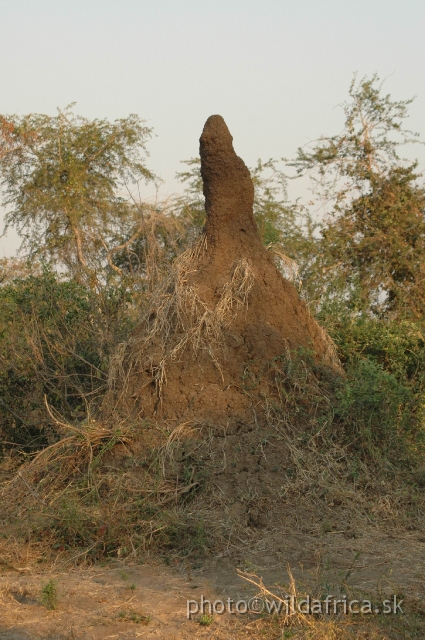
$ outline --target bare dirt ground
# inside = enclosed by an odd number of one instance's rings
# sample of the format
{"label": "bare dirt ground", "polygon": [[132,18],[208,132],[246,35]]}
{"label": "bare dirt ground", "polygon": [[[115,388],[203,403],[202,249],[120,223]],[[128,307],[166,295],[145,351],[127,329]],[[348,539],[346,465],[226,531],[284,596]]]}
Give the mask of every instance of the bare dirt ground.
{"label": "bare dirt ground", "polygon": [[[397,535],[375,529],[351,539],[336,531],[318,536],[280,532],[267,536],[267,547],[259,541],[252,549],[241,543],[238,549],[232,547],[220,557],[186,561],[176,558],[150,560],[143,564],[116,561],[88,568],[71,568],[61,559],[48,569],[35,566],[10,566],[0,574],[0,639],[5,640],[43,639],[56,640],[93,640],[135,638],[177,639],[196,638],[226,639],[247,638],[320,638],[334,640],[341,638],[402,639],[425,638],[425,536],[417,532]],[[205,626],[201,625],[199,615],[187,619],[187,601],[203,598],[227,600],[248,599],[259,591],[238,575],[237,570],[261,576],[268,587],[288,582],[287,565],[291,568],[300,593],[311,593],[313,597],[344,592],[349,597],[369,597],[376,602],[395,593],[403,600],[404,616],[358,616],[348,629],[341,620],[320,623],[308,629],[284,628],[270,617],[252,614],[240,615],[217,615]],[[49,609],[42,597],[42,590],[53,579],[57,589],[56,609]]]}

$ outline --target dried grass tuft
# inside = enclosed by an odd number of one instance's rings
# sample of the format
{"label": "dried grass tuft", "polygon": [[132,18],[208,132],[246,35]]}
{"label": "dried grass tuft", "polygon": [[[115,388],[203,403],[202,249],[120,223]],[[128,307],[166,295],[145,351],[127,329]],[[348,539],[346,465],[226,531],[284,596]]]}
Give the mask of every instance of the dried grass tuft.
{"label": "dried grass tuft", "polygon": [[81,484],[81,480],[85,477],[85,488],[90,489],[93,483],[93,473],[104,455],[117,444],[128,445],[133,439],[133,435],[123,424],[113,429],[89,418],[85,423],[77,427],[65,422],[55,415],[50,407],[47,407],[49,412],[59,431],[61,439],[37,453],[29,462],[22,464],[10,480],[1,484],[0,495],[4,501],[6,512],[8,507],[14,510],[18,501],[25,503],[29,495],[44,508],[48,508],[53,502],[57,503],[69,485],[76,479]]}
{"label": "dried grass tuft", "polygon": [[109,384],[110,389],[114,389],[119,379],[122,396],[124,394],[132,371],[142,364],[144,369],[150,367],[159,399],[167,377],[167,365],[178,357],[188,348],[196,355],[201,351],[207,352],[220,372],[220,351],[224,349],[223,331],[231,326],[240,311],[247,308],[249,294],[254,282],[253,271],[246,259],[238,260],[235,264],[229,281],[225,283],[218,299],[212,307],[203,298],[202,294],[196,286],[190,282],[190,274],[194,272],[200,256],[206,246],[206,237],[202,236],[194,247],[184,252],[174,263],[171,273],[154,292],[140,325],[144,330],[143,335],[133,336],[128,343],[120,344],[111,361]]}
{"label": "dried grass tuft", "polygon": [[[269,588],[265,585],[263,579],[255,574],[238,570],[238,576],[258,588],[257,596],[261,602],[268,603],[271,609],[275,606],[280,606],[280,613],[272,613],[269,617],[276,623],[272,626],[280,629],[282,638],[295,636],[303,640],[358,640],[365,637],[376,640],[383,640],[387,636],[382,636],[379,629],[375,631],[369,628],[366,632],[363,620],[359,623],[354,615],[337,616],[306,613],[290,603],[299,603],[309,595],[311,596],[311,591],[299,588],[288,565],[287,570],[289,580],[286,585],[275,585]],[[312,596],[320,600],[320,592]],[[268,621],[266,616],[262,625]]]}
{"label": "dried grass tuft", "polygon": [[267,247],[268,251],[270,251],[274,258],[276,263],[284,278],[288,280],[300,291],[302,288],[302,282],[297,262],[283,253],[278,245],[271,243]]}

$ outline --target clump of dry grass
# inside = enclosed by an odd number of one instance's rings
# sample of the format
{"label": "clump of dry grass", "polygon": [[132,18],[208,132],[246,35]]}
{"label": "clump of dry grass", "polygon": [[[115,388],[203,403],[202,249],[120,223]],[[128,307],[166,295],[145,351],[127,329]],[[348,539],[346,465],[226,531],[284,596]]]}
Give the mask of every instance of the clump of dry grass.
{"label": "clump of dry grass", "polygon": [[92,485],[94,472],[104,454],[118,444],[128,445],[132,439],[130,431],[125,429],[122,425],[112,430],[101,423],[89,418],[85,423],[78,427],[62,421],[53,413],[51,408],[47,407],[49,413],[57,428],[60,439],[39,452],[28,462],[22,465],[12,479],[1,486],[1,494],[5,497],[13,495],[14,500],[26,497],[30,491],[36,501],[45,506],[52,500],[57,501],[63,492],[64,488],[71,482],[73,478],[84,479],[88,490]]}
{"label": "clump of dry grass", "polygon": [[[131,474],[127,468],[119,472],[106,463],[117,448],[130,455],[129,448],[135,440],[135,430],[122,423],[113,429],[92,419],[78,427],[65,423],[51,413],[62,435],[60,440],[44,449],[28,461],[21,464],[8,480],[1,484],[0,493],[3,507],[1,517],[7,548],[2,556],[4,561],[14,566],[22,561],[11,543],[19,538],[25,542],[30,554],[60,553],[80,547],[83,560],[92,552],[96,555],[116,553],[125,546],[131,551],[131,541],[134,536],[134,503],[138,496],[147,503],[153,495],[158,503],[176,489],[147,473]],[[141,517],[138,542],[143,546],[154,535],[157,524],[152,520]]]}
{"label": "clump of dry grass", "polygon": [[92,561],[104,556],[121,557],[140,557],[146,554],[158,543],[167,546],[169,535],[180,537],[180,531],[187,539],[186,530],[192,526],[184,523],[175,508],[200,483],[192,478],[178,478],[166,471],[166,462],[175,443],[188,434],[184,424],[175,433],[146,424],[129,424],[123,422],[112,427],[92,419],[77,427],[66,422],[47,407],[62,438],[18,466],[4,465],[3,481],[0,485],[0,497],[2,504],[0,519],[3,535],[0,541],[0,562],[4,567],[19,569],[34,561],[60,559],[64,563]]}
{"label": "clump of dry grass", "polygon": [[[167,377],[167,364],[177,358],[188,348],[196,355],[199,351],[206,351],[221,373],[219,351],[224,348],[223,330],[231,326],[239,311],[247,307],[249,294],[254,282],[254,274],[247,259],[241,259],[235,262],[230,278],[224,285],[220,294],[213,307],[204,299],[197,286],[190,282],[190,274],[195,271],[198,260],[206,245],[206,237],[202,236],[193,248],[189,249],[176,259],[170,274],[154,292],[140,325],[144,330],[143,335],[132,336],[126,344],[120,344],[111,360],[109,383],[110,388],[115,389],[118,379],[122,395],[132,371],[143,363],[144,368],[150,367],[159,398]],[[151,353],[155,353],[154,360]]]}
{"label": "clump of dry grass", "polygon": [[280,245],[272,243],[266,246],[268,250],[273,256],[276,264],[284,277],[292,283],[301,293],[302,289],[302,282],[299,270],[299,267],[296,261],[290,258],[281,250]]}
{"label": "clump of dry grass", "polygon": [[[360,590],[353,590],[342,582],[333,594],[328,607],[322,584],[297,584],[289,565],[287,569],[288,579],[287,583],[276,583],[272,586],[267,586],[262,578],[256,574],[238,570],[238,576],[257,588],[257,595],[250,601],[263,608],[261,617],[256,624],[257,632],[266,638],[298,638],[302,640],[359,640],[365,638],[369,640],[387,640],[404,637],[415,638],[422,637],[423,624],[417,625],[414,620],[415,608],[401,616],[358,615],[349,611],[348,603],[344,605],[345,598],[348,602],[352,601],[355,608],[359,602],[382,602],[384,594],[380,589],[374,594]],[[316,612],[313,611],[312,602],[316,605]],[[311,611],[306,610],[307,606],[311,606]]]}

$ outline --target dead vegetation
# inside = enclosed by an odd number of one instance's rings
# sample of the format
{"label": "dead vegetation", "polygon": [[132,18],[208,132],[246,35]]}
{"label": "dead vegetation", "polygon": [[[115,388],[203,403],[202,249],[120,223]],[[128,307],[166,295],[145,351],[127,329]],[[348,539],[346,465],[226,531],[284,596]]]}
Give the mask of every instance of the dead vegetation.
{"label": "dead vegetation", "polygon": [[2,493],[3,562],[16,566],[14,540],[20,539],[40,558],[48,560],[59,557],[68,564],[91,562],[106,557],[144,558],[154,553],[190,558],[215,553],[236,553],[241,540],[254,542],[268,536],[274,530],[292,530],[317,535],[336,531],[354,539],[365,528],[387,526],[397,529],[422,530],[425,504],[410,474],[382,464],[379,459],[366,458],[348,442],[342,424],[340,434],[335,433],[333,399],[335,379],[320,380],[327,370],[311,371],[308,357],[300,355],[269,363],[268,370],[256,377],[247,369],[244,384],[248,396],[256,385],[268,380],[270,391],[261,410],[267,420],[260,425],[254,421],[237,431],[211,423],[191,420],[172,427],[142,420],[129,421],[111,426],[93,419],[77,427],[63,421],[49,409],[62,437],[24,463],[14,457],[4,458]]}
{"label": "dead vegetation", "polygon": [[125,344],[120,345],[111,361],[110,376],[110,387],[114,392],[118,385],[120,396],[125,396],[129,378],[141,369],[150,369],[152,378],[155,384],[158,398],[162,398],[162,390],[167,381],[167,363],[177,360],[188,348],[195,358],[200,350],[208,353],[217,368],[221,372],[219,352],[225,350],[224,330],[231,326],[238,312],[247,307],[249,293],[252,287],[254,278],[251,267],[246,259],[239,260],[235,263],[230,280],[226,282],[213,308],[208,306],[195,285],[190,283],[188,277],[191,272],[196,271],[197,263],[207,241],[205,236],[201,236],[195,247],[184,252],[175,262],[170,274],[153,293],[136,334]]}

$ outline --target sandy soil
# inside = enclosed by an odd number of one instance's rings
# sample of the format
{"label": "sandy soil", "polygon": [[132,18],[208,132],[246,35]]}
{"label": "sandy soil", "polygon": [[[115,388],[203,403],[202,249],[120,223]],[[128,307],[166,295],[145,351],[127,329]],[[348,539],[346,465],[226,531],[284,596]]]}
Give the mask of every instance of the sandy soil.
{"label": "sandy soil", "polygon": [[[3,571],[0,577],[0,600],[2,615],[0,621],[0,638],[6,640],[42,639],[93,640],[136,638],[176,639],[197,638],[250,638],[263,637],[259,625],[263,621],[253,614],[216,616],[210,625],[202,627],[196,614],[191,621],[187,619],[187,601],[207,598],[226,600],[250,599],[257,590],[237,574],[237,569],[262,576],[267,586],[288,581],[287,566],[291,566],[297,585],[305,591],[333,593],[342,588],[345,593],[369,595],[376,598],[386,594],[400,594],[407,610],[425,613],[425,537],[418,533],[398,535],[374,530],[350,540],[337,531],[318,537],[300,534],[267,536],[267,547],[259,541],[253,549],[241,544],[238,554],[235,548],[220,557],[188,562],[176,558],[168,560],[170,567],[161,559],[140,564],[114,561],[103,566],[70,569],[64,562],[48,569],[21,566]],[[49,580],[55,580],[58,596],[56,609],[50,611],[42,601],[42,590]],[[391,621],[386,620],[387,635],[364,635],[360,637],[403,638],[403,635],[391,635]],[[279,630],[279,635],[266,635],[270,638],[285,637]]]}

